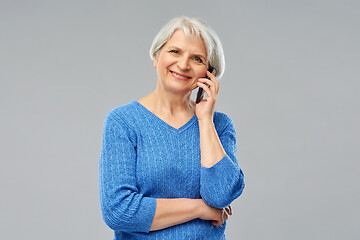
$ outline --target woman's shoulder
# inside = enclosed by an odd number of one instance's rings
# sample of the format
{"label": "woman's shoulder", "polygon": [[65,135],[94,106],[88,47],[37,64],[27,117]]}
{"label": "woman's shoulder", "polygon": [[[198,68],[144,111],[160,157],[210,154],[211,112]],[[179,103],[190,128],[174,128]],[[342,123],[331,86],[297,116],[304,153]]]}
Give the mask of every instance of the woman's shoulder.
{"label": "woman's shoulder", "polygon": [[216,129],[218,133],[222,133],[225,128],[230,124],[233,124],[233,120],[226,114],[222,112],[214,111],[213,121]]}
{"label": "woman's shoulder", "polygon": [[107,119],[112,118],[110,119],[119,120],[125,120],[129,121],[130,120],[136,116],[137,112],[135,108],[135,101],[132,101],[128,103],[123,105],[119,105],[113,108],[107,113],[106,118]]}
{"label": "woman's shoulder", "polygon": [[128,137],[134,146],[135,146],[136,142],[136,133],[134,129],[133,122],[133,115],[135,111],[134,110],[134,105],[133,101],[127,104],[117,106],[110,110],[106,115],[104,122],[104,129],[110,129],[111,131],[107,133],[114,134],[114,131],[115,132],[124,136]]}
{"label": "woman's shoulder", "polygon": [[213,118],[214,122],[219,123],[227,123],[232,122],[232,120],[229,115],[222,112],[216,111],[214,111],[214,114]]}

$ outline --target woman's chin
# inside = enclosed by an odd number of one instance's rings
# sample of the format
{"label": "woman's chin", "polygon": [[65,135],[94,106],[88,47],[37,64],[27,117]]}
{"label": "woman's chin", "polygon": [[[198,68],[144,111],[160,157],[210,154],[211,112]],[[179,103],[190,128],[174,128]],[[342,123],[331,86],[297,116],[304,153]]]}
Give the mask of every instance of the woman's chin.
{"label": "woman's chin", "polygon": [[173,93],[178,94],[184,95],[187,94],[193,90],[194,89],[189,86],[185,87],[186,86],[176,86],[172,85],[174,86],[169,86],[165,88],[165,90]]}

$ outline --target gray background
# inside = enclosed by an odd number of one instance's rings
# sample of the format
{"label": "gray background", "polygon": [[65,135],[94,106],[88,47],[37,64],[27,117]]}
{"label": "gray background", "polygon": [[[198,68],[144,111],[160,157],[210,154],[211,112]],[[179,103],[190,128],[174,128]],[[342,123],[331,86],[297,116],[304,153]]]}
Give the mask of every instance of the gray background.
{"label": "gray background", "polygon": [[101,144],[102,126],[105,115],[112,108],[140,98],[155,89],[156,77],[148,51],[153,38],[163,24],[175,16],[184,15],[200,17],[207,21],[218,33],[223,43],[227,64],[215,110],[227,113],[234,121],[237,130],[239,162],[245,173],[246,187],[242,196],[233,203],[234,214],[228,222],[227,239],[257,240],[262,239],[359,239],[359,207],[360,197],[358,183],[360,150],[359,145],[359,79],[360,1],[341,0],[337,1],[198,1],[12,1],[0,1],[0,64],[1,92],[0,185],[1,189],[0,208],[0,239],[112,239],[113,235],[101,219],[98,196],[98,162]]}

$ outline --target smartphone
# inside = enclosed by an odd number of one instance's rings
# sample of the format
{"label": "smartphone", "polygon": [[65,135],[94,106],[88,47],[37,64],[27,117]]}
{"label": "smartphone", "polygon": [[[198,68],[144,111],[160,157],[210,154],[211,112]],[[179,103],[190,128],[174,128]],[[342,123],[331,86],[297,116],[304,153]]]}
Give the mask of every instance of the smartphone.
{"label": "smartphone", "polygon": [[[204,91],[200,86],[199,89],[197,93],[196,104],[200,102],[202,97],[204,93]],[[213,67],[211,66],[209,66],[208,70],[211,74],[213,71]],[[210,79],[206,74],[205,78]]]}

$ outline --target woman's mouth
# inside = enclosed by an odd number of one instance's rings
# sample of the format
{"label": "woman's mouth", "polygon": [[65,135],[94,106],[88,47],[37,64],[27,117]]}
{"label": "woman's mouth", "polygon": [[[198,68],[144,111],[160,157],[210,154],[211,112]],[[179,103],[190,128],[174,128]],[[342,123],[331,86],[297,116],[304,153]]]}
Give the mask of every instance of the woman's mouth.
{"label": "woman's mouth", "polygon": [[184,75],[178,73],[170,70],[171,75],[175,78],[181,80],[187,80],[191,79],[191,77]]}

